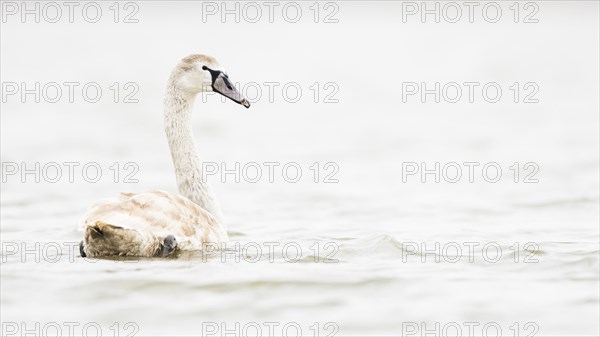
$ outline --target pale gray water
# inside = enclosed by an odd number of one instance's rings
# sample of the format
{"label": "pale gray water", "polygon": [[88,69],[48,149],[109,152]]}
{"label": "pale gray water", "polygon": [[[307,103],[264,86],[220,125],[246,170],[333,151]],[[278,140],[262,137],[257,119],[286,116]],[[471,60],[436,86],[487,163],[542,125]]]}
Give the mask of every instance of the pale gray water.
{"label": "pale gray water", "polygon": [[[100,102],[50,103],[8,97],[1,114],[2,163],[16,163],[98,163],[104,173],[97,183],[86,182],[77,168],[72,184],[65,175],[56,183],[15,175],[2,182],[1,207],[2,253],[0,295],[3,334],[24,335],[23,327],[48,332],[56,322],[65,336],[71,321],[78,335],[84,325],[97,324],[105,335],[125,335],[137,326],[136,335],[209,335],[210,328],[252,334],[256,323],[266,336],[273,321],[275,335],[295,335],[294,327],[283,333],[282,326],[297,324],[304,335],[407,335],[417,325],[416,337],[425,333],[421,324],[438,334],[454,334],[456,324],[467,337],[471,321],[476,335],[494,335],[497,326],[505,336],[595,336],[599,334],[599,207],[598,2],[539,2],[538,24],[513,24],[508,3],[501,2],[506,17],[498,23],[402,23],[400,3],[338,2],[337,24],[312,23],[312,16],[295,24],[202,21],[200,3],[137,2],[139,24],[112,24],[112,16],[95,24],[61,22],[57,24],[10,21],[2,24],[2,82],[99,82],[105,92]],[[162,92],[168,72],[180,57],[197,52],[212,54],[228,67],[229,76],[239,83],[298,82],[304,93],[299,103],[288,103],[277,93],[273,104],[264,96],[248,110],[211,96],[206,103],[197,102],[194,129],[203,160],[233,167],[234,163],[295,162],[304,171],[299,183],[286,182],[278,169],[271,184],[266,175],[257,183],[209,177],[227,218],[232,242],[246,245],[248,256],[236,262],[235,246],[225,257],[183,254],[177,258],[124,261],[82,259],[70,248],[83,237],[75,226],[88,205],[123,191],[137,192],[158,188],[175,192],[175,181],[162,126]],[[469,82],[499,82],[505,94],[500,102],[419,103],[416,98],[402,103],[402,82]],[[417,175],[402,180],[403,162],[428,163],[498,163],[504,173],[497,183],[486,182],[477,170],[472,184],[465,175],[458,183],[434,182],[431,174],[423,184]],[[537,82],[539,104],[514,103],[509,87],[515,82]],[[112,103],[112,83],[137,82],[137,104]],[[338,103],[313,103],[312,83],[336,82]],[[122,168],[116,184],[110,166],[136,163],[138,184],[122,182],[129,171]],[[285,260],[281,247],[296,242],[303,250],[296,264]],[[328,161],[337,164],[336,183],[324,183]],[[528,161],[537,164],[536,183],[524,183]],[[431,250],[439,242],[440,252],[425,254],[413,250],[423,243]],[[502,256],[494,263],[494,248],[482,253],[485,244],[501,248]],[[252,263],[255,245],[263,247],[263,259]],[[311,164],[321,163],[319,182],[315,184]],[[517,161],[522,166],[517,184],[510,168]],[[462,248],[462,258],[453,264],[456,245]],[[267,249],[268,242],[280,244],[270,255]],[[476,245],[470,263],[468,245]],[[320,90],[320,101],[331,91]],[[301,3],[308,16],[310,3]],[[321,249],[315,262],[315,244]]]}

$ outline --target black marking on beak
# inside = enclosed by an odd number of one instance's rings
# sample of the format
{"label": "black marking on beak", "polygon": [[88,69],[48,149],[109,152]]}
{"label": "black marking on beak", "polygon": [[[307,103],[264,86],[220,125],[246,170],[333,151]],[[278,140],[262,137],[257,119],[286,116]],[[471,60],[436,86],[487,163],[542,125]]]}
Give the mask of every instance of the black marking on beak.
{"label": "black marking on beak", "polygon": [[229,79],[228,75],[218,70],[213,70],[203,64],[202,69],[210,72],[212,81],[211,86],[214,91],[228,98],[237,103],[242,105],[247,108],[249,108],[250,104],[247,99],[242,96],[234,86]]}
{"label": "black marking on beak", "polygon": [[202,69],[205,70],[209,71],[211,75],[212,81],[213,86],[216,81],[221,72],[222,71],[214,70],[213,70],[209,68],[205,65],[203,65]]}

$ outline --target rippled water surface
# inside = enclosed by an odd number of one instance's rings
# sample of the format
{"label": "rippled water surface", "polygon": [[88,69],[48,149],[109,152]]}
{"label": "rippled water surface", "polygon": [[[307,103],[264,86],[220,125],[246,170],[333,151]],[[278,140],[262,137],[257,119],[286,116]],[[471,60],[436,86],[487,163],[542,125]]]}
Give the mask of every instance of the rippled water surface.
{"label": "rippled water surface", "polygon": [[[135,81],[140,84],[139,104],[8,102],[1,107],[2,163],[98,163],[104,173],[97,183],[86,182],[77,168],[72,184],[65,176],[56,183],[8,175],[1,192],[1,297],[3,334],[18,326],[58,322],[66,333],[65,322],[89,323],[96,323],[105,335],[200,335],[232,328],[236,334],[253,334],[257,324],[265,336],[272,321],[275,334],[293,336],[298,328],[304,336],[401,335],[424,327],[452,335],[456,324],[466,336],[471,321],[477,335],[486,334],[553,336],[597,336],[599,332],[599,208],[598,3],[589,2],[542,2],[541,22],[533,26],[503,24],[492,26],[399,24],[393,3],[341,2],[338,25],[198,25],[194,3],[140,2],[140,24],[126,27],[107,24],[80,27],[21,25],[2,25],[2,81],[98,81],[104,83]],[[339,85],[338,104],[258,100],[249,111],[213,96],[195,106],[194,130],[202,160],[234,167],[235,163],[294,162],[303,170],[298,183],[287,182],[278,168],[271,183],[264,165],[262,178],[256,183],[215,175],[209,178],[224,211],[232,244],[220,253],[183,252],[168,259],[94,260],[80,258],[76,244],[83,238],[76,225],[89,204],[122,191],[177,190],[162,126],[162,89],[175,60],[192,52],[214,53],[228,65],[229,76],[240,82],[297,81],[310,97],[310,83],[334,81]],[[514,104],[509,100],[494,104],[400,102],[401,81],[497,81],[508,86],[514,82],[538,81],[540,88],[538,104]],[[478,169],[471,183],[464,165],[462,179],[456,183],[410,175],[403,183],[403,162],[427,163],[429,169],[452,162],[498,163],[503,173],[497,183],[486,182]],[[130,170],[119,169],[118,184],[110,166],[136,163],[135,183],[123,182]],[[325,163],[335,163],[335,182],[325,183]],[[532,170],[522,168],[528,161],[537,165],[536,182],[523,183]],[[511,166],[517,161],[520,167],[517,183]],[[313,163],[319,163],[319,176],[315,184]]]}

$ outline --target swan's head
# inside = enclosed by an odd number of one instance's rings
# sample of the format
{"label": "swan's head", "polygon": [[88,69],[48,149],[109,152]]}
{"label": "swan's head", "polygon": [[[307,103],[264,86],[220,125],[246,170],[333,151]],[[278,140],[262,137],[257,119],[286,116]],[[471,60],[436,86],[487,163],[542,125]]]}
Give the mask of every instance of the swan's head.
{"label": "swan's head", "polygon": [[195,95],[202,92],[216,92],[248,108],[250,107],[250,103],[242,96],[232,83],[225,71],[214,58],[206,55],[195,54],[182,59],[176,68],[173,74],[173,80],[174,84],[178,89]]}

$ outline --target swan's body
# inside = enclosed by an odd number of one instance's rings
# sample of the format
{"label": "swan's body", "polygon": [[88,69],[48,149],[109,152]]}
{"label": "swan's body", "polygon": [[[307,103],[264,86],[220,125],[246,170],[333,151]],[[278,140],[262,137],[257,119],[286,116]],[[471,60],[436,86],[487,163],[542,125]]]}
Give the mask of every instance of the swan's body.
{"label": "swan's body", "polygon": [[80,246],[82,256],[96,257],[105,256],[166,256],[173,252],[175,248],[183,250],[200,250],[208,243],[219,245],[227,242],[228,238],[221,211],[209,186],[203,179],[201,162],[196,149],[191,126],[191,114],[196,95],[200,92],[214,90],[247,107],[250,105],[233,87],[214,59],[203,55],[193,55],[183,59],[173,71],[168,82],[164,104],[165,129],[175,168],[176,178],[181,196],[162,191],[151,191],[138,194],[123,193],[117,198],[101,202],[91,207],[81,221],[85,232],[84,239]]}
{"label": "swan's body", "polygon": [[[151,256],[162,255],[164,239],[171,234],[177,241],[177,247],[182,250],[201,250],[206,243],[220,243],[227,242],[228,236],[223,226],[208,212],[188,199],[180,196],[162,191],[150,191],[137,194],[123,193],[117,198],[102,202],[90,208],[85,217],[83,225],[86,229],[85,239],[87,256],[107,256],[116,255],[139,256]],[[98,239],[93,237],[101,234]]]}

